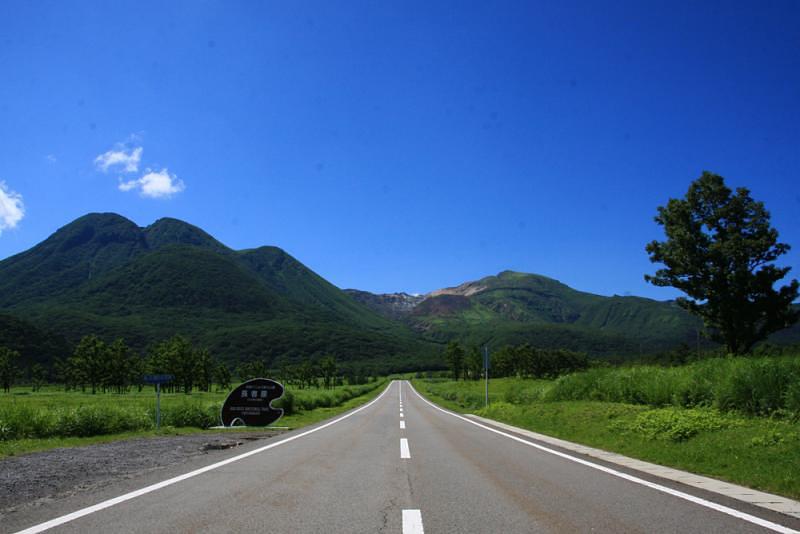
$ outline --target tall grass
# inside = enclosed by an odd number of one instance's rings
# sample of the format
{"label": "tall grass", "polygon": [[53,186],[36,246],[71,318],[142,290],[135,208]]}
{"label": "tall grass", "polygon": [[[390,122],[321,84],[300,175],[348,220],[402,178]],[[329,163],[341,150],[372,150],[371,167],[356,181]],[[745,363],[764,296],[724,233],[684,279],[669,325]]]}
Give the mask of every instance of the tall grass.
{"label": "tall grass", "polygon": [[762,357],[752,358],[741,357],[737,358],[713,358],[678,367],[639,366],[626,368],[598,368],[558,378],[543,396],[545,400],[594,400],[656,406],[698,407],[714,407],[724,411],[737,411],[751,415],[770,415],[780,411],[800,412],[800,357]]}
{"label": "tall grass", "polygon": [[[44,394],[6,395],[0,398],[0,441],[29,438],[82,437],[150,430],[154,429],[155,413],[154,401],[150,395],[119,395],[109,394],[93,395],[61,392]],[[187,396],[180,394],[162,395],[161,411],[162,425],[174,427],[191,427],[205,429],[218,424],[224,394],[206,394]],[[318,408],[338,406],[353,398],[358,397],[384,385],[386,381],[377,381],[362,385],[339,387],[329,390],[286,390],[283,397],[273,405],[283,408],[286,415]]]}
{"label": "tall grass", "polygon": [[153,427],[153,420],[146,410],[114,407],[87,406],[49,410],[42,410],[32,406],[17,405],[0,407],[0,440],[31,438],[72,437],[83,437],[149,429]]}
{"label": "tall grass", "polygon": [[290,415],[299,411],[310,411],[317,408],[338,406],[353,398],[358,397],[385,385],[385,381],[377,381],[361,385],[352,385],[326,390],[315,390],[307,389],[291,391],[286,389],[283,397],[274,403],[273,407],[283,408],[285,415]]}
{"label": "tall grass", "polygon": [[[800,356],[781,356],[777,357],[745,357],[708,359],[676,367],[641,365],[626,367],[600,367],[566,375],[552,381],[505,378],[491,381],[490,401],[522,405],[543,401],[599,401],[659,407],[710,408],[756,416],[771,416],[777,414],[792,414],[800,419]],[[431,393],[465,408],[477,409],[484,406],[483,383],[467,381],[458,383],[428,380],[425,387]]]}
{"label": "tall grass", "polygon": [[[491,403],[503,402],[511,404],[527,404],[542,400],[545,392],[552,385],[552,381],[537,379],[500,378],[491,381],[489,395]],[[484,407],[485,403],[484,381],[468,381],[456,382],[434,379],[424,381],[426,391],[446,400],[454,402],[463,408],[478,409]]]}

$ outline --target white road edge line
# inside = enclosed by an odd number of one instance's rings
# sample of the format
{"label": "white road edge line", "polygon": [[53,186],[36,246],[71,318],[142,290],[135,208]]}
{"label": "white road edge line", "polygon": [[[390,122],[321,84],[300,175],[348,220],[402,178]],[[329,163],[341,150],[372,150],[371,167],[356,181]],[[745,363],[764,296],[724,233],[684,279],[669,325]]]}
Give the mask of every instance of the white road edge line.
{"label": "white road edge line", "polygon": [[568,460],[650,488],[694,503],[783,534],[800,534],[799,531],[784,526],[711,501],[633,476],[617,470],[566,454],[487,426],[435,405],[418,393],[411,383],[407,384],[415,394],[426,403],[437,410],[473,425],[521,443]]}
{"label": "white road edge line", "polygon": [[423,524],[422,523],[421,511],[417,509],[404,509],[402,512],[402,534],[424,534]]}
{"label": "white road edge line", "polygon": [[317,427],[279,441],[242,454],[169,479],[96,504],[17,532],[17,534],[35,534],[64,524],[107,508],[174,484],[265,451],[290,442],[333,425],[369,407],[381,399],[388,392],[395,381],[392,381],[380,395],[365,405],[341,417]]}
{"label": "white road edge line", "polygon": [[406,428],[405,421],[400,421],[400,429],[404,429]]}
{"label": "white road edge line", "polygon": [[400,455],[401,459],[410,459],[410,452],[407,438],[401,438],[400,443]]}

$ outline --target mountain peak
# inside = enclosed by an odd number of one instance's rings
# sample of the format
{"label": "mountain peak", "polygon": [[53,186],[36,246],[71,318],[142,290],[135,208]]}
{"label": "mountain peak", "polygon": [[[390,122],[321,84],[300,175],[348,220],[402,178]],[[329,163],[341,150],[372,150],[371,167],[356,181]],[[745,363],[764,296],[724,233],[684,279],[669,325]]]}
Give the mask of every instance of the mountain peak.
{"label": "mountain peak", "polygon": [[128,219],[116,213],[89,213],[60,228],[40,245],[44,248],[64,252],[77,248],[89,248],[96,251],[112,243],[125,244],[136,247],[140,246],[142,242],[140,231],[136,224]]}
{"label": "mountain peak", "polygon": [[218,252],[228,252],[228,248],[201,229],[182,220],[168,217],[159,219],[144,229],[145,238],[149,247],[155,249],[170,245],[189,245],[212,249]]}
{"label": "mountain peak", "polygon": [[84,282],[99,274],[121,265],[148,249],[140,228],[135,223],[115,213],[90,213],[75,220],[59,229],[45,240],[29,250],[3,261],[0,279],[0,305],[6,305],[36,297],[52,296]]}
{"label": "mountain peak", "polygon": [[466,282],[458,286],[452,287],[444,288],[430,292],[426,297],[435,297],[443,295],[454,295],[466,297],[469,297],[485,290],[489,287],[486,282],[486,278],[476,281]]}
{"label": "mountain peak", "polygon": [[63,227],[62,228],[68,227],[74,224],[85,224],[89,223],[94,224],[120,224],[135,225],[134,222],[119,214],[114,212],[91,212],[77,218]]}

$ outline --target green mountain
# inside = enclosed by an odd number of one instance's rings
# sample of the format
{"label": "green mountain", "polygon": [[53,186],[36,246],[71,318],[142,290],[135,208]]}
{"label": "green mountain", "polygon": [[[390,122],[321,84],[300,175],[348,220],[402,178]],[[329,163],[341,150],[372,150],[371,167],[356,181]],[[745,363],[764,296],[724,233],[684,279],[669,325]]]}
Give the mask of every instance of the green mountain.
{"label": "green mountain", "polygon": [[419,340],[407,326],[389,320],[359,304],[278,247],[239,251],[231,250],[195,226],[173,219],[162,219],[143,229],[117,214],[91,214],[74,221],[28,251],[0,262],[0,312],[18,317],[35,327],[45,327],[73,343],[89,332],[107,338],[122,337],[139,350],[179,332],[231,362],[259,358],[276,365],[334,353],[340,361],[356,361],[377,366],[383,370],[419,367],[431,353],[429,343]]}
{"label": "green mountain", "polygon": [[440,340],[459,338],[471,343],[489,343],[493,345],[528,342],[536,346],[581,350],[597,356],[632,355],[645,351],[649,352],[671,348],[679,343],[694,340],[699,323],[675,304],[636,297],[606,297],[578,291],[550,278],[538,275],[504,271],[497,275],[434,292],[412,310],[406,320],[414,329]]}
{"label": "green mountain", "polygon": [[[340,362],[354,362],[383,371],[440,367],[442,344],[453,339],[496,347],[527,342],[539,347],[568,348],[607,358],[627,358],[696,343],[699,322],[674,304],[636,297],[606,297],[578,291],[547,277],[509,271],[424,295],[393,294],[379,295],[357,290],[340,290],[281,249],[269,246],[238,251],[229,248],[202,230],[182,221],[165,217],[142,229],[119,214],[89,214],[63,227],[34,248],[0,262],[0,344],[20,351],[26,362],[46,362],[69,353],[71,344],[90,332],[107,339],[122,337],[138,351],[175,334],[183,334],[231,363],[257,358],[276,366],[333,353]],[[773,335],[772,342],[800,342],[800,326]]]}
{"label": "green mountain", "polygon": [[[539,275],[505,271],[495,276],[432,292],[424,297],[413,297],[394,294],[383,296],[348,290],[352,297],[388,317],[398,317],[426,338],[442,342],[456,339],[469,344],[486,344],[497,347],[507,344],[529,343],[535,346],[583,351],[598,357],[625,358],[672,349],[682,343],[694,347],[697,342],[702,323],[671,301],[665,302],[630,296],[607,297],[578,291],[556,280]],[[789,343],[800,338],[800,328],[795,327],[777,334],[769,341]],[[704,347],[712,346],[710,342],[700,339]]]}

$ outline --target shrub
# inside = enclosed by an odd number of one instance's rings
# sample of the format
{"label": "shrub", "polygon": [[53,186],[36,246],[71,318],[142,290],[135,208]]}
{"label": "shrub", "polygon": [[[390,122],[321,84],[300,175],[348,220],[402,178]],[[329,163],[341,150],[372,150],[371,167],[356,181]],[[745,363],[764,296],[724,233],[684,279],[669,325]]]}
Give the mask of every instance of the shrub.
{"label": "shrub", "polygon": [[[171,406],[166,409],[162,409],[162,416],[161,421],[163,425],[177,427],[194,427],[204,429],[220,424],[220,417],[221,403],[204,404],[199,402],[186,402],[176,406]],[[154,411],[150,417],[155,417]]]}
{"label": "shrub", "polygon": [[784,394],[784,402],[787,410],[793,414],[795,419],[800,418],[800,380],[798,380],[788,386]]}
{"label": "shrub", "polygon": [[[52,426],[52,435],[67,437],[71,436],[84,437],[149,429],[153,426],[153,422],[146,410],[130,407],[125,409],[94,406],[82,406],[75,408],[65,409],[56,411],[56,416]],[[38,432],[34,437],[47,437],[44,432]]]}
{"label": "shrub", "polygon": [[271,404],[276,408],[282,408],[284,411],[284,415],[292,415],[295,411],[295,397],[293,393],[289,390],[285,390],[283,396],[279,399]]}
{"label": "shrub", "polygon": [[476,412],[478,415],[489,418],[502,421],[513,421],[517,413],[519,413],[520,408],[512,404],[505,402],[495,402],[486,407],[482,408]]}
{"label": "shrub", "polygon": [[739,424],[736,420],[716,410],[710,409],[684,409],[671,407],[642,412],[635,417],[633,421],[616,421],[610,424],[611,430],[633,432],[644,436],[649,439],[662,439],[677,442],[687,440],[701,432],[718,430]]}

